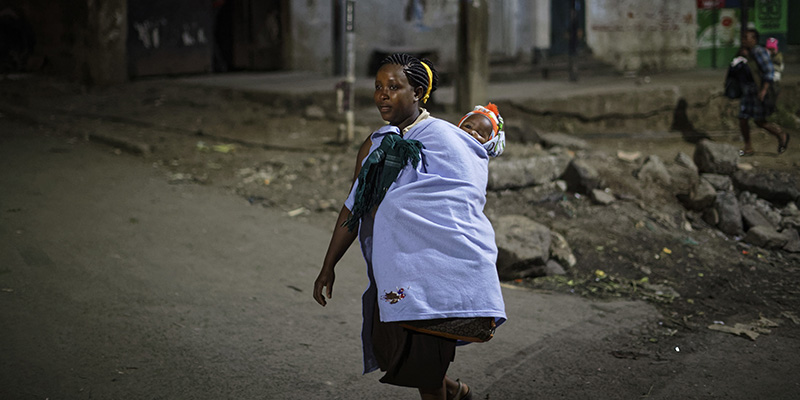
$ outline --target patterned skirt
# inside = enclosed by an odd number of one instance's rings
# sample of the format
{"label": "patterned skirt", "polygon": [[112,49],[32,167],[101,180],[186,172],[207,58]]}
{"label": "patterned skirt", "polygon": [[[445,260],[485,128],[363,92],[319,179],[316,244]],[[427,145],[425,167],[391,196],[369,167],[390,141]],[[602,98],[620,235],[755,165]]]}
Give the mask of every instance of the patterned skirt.
{"label": "patterned skirt", "polygon": [[741,119],[765,120],[772,113],[765,108],[763,102],[758,97],[758,90],[754,84],[748,84],[743,86],[743,94],[740,102],[739,117]]}

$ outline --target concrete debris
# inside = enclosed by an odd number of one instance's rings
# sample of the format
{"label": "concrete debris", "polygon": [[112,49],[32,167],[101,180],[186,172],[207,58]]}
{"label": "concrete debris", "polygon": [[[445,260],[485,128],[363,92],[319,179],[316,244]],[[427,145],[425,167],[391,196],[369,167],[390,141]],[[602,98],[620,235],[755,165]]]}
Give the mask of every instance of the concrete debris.
{"label": "concrete debris", "polygon": [[729,176],[711,173],[704,173],[700,175],[701,179],[706,181],[712,185],[715,190],[724,191],[733,191],[734,189],[732,181]]}
{"label": "concrete debris", "polygon": [[506,160],[500,159],[494,160],[490,163],[489,170],[488,186],[489,190],[497,190],[526,187],[540,185],[553,181],[563,174],[570,160],[568,154],[551,155],[546,155],[536,156],[520,159],[512,159]]}
{"label": "concrete debris", "polygon": [[716,190],[706,179],[700,179],[694,187],[690,191],[688,194],[678,194],[678,198],[684,205],[687,209],[701,211],[710,207],[714,204],[717,195]]}
{"label": "concrete debris", "polygon": [[691,157],[683,152],[679,152],[676,156],[674,160],[676,164],[680,166],[688,169],[696,173],[698,172],[698,168]]}
{"label": "concrete debris", "polygon": [[737,197],[731,192],[718,192],[714,206],[718,214],[719,218],[717,226],[721,231],[729,235],[739,235],[743,233],[743,223],[742,216]]}
{"label": "concrete debris", "polygon": [[602,186],[602,180],[596,168],[584,160],[578,159],[573,159],[569,164],[563,174],[562,179],[567,182],[569,190],[576,193],[587,194],[592,190]]}
{"label": "concrete debris", "polygon": [[574,150],[584,150],[589,148],[588,143],[584,140],[571,135],[560,133],[541,133],[539,136],[542,143],[545,148],[558,147],[562,147]]}
{"label": "concrete debris", "polygon": [[786,236],[775,230],[775,229],[765,225],[758,225],[760,226],[755,226],[748,230],[744,238],[745,241],[760,247],[768,249],[778,249],[782,248],[787,244],[788,240]]}
{"label": "concrete debris", "polygon": [[596,189],[591,190],[591,196],[592,200],[598,204],[604,205],[608,205],[612,203],[616,200],[614,196],[610,193],[604,190]]}
{"label": "concrete debris", "polygon": [[784,204],[789,202],[793,202],[800,198],[800,184],[790,173],[779,171],[738,171],[732,175],[736,188],[753,193],[760,198],[773,202]]}
{"label": "concrete debris", "polygon": [[556,261],[561,265],[565,265],[569,267],[576,266],[577,260],[564,236],[557,232],[551,230],[550,258]]}
{"label": "concrete debris", "polygon": [[737,165],[739,160],[738,149],[733,145],[722,143],[716,143],[709,140],[701,140],[695,148],[695,152],[693,158],[700,172],[714,173],[728,175],[737,171]]}
{"label": "concrete debris", "polygon": [[636,151],[630,152],[621,150],[617,150],[617,158],[621,160],[629,163],[633,163],[641,157],[641,152]]}
{"label": "concrete debris", "polygon": [[652,155],[647,157],[642,165],[634,174],[639,180],[650,182],[656,182],[668,185],[671,183],[671,177],[665,165],[658,156]]}

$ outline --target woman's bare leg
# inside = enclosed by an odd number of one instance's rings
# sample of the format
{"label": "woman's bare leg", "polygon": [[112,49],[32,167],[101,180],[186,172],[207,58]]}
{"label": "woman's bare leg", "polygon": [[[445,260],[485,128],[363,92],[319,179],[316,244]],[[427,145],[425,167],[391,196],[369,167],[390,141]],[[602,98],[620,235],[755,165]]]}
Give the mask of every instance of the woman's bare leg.
{"label": "woman's bare leg", "polygon": [[[459,382],[454,380],[450,378],[446,374],[445,379],[445,385],[447,393],[447,399],[454,399],[455,394],[458,392]],[[462,397],[469,392],[469,388],[467,384],[461,382],[462,389],[461,390],[461,395]]]}
{"label": "woman's bare leg", "polygon": [[443,379],[441,387],[431,388],[418,388],[422,400],[447,400],[448,397],[445,383],[447,379]]}
{"label": "woman's bare leg", "polygon": [[785,133],[780,126],[774,123],[763,120],[756,120],[755,123],[760,128],[764,129],[777,138],[779,146],[783,146],[786,142],[787,137]]}
{"label": "woman's bare leg", "polygon": [[744,143],[744,147],[743,152],[747,154],[752,153],[754,150],[751,141],[750,131],[749,120],[745,118],[740,118],[739,121],[740,130]]}

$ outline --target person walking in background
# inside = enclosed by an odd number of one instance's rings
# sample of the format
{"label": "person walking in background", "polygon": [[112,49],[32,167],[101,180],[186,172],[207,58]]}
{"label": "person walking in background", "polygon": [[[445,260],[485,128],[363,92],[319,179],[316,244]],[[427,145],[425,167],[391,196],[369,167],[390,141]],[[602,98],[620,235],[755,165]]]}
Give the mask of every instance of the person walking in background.
{"label": "person walking in background", "polygon": [[766,130],[778,139],[777,153],[781,154],[786,151],[790,137],[779,125],[766,121],[766,118],[774,112],[774,92],[770,94],[770,87],[774,81],[774,68],[768,52],[762,47],[758,45],[759,35],[757,29],[749,29],[742,35],[742,47],[738,55],[746,58],[752,77],[752,82],[748,81],[741,82],[743,92],[740,104],[739,119],[740,130],[744,143],[744,147],[740,152],[740,156],[752,156],[755,152],[751,141],[749,121],[752,118],[757,126]]}
{"label": "person walking in background", "polygon": [[784,68],[783,54],[779,51],[778,44],[778,40],[771,37],[767,39],[765,47],[769,54],[773,64],[774,72],[774,83],[777,84],[780,82],[782,73]]}

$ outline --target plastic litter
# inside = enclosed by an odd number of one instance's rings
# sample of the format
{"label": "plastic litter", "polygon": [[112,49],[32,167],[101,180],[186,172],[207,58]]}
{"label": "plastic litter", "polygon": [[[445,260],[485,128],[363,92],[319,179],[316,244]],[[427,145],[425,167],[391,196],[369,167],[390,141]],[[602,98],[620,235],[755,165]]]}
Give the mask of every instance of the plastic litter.
{"label": "plastic litter", "polygon": [[287,213],[289,217],[294,217],[304,213],[307,211],[305,207],[299,207],[299,208],[292,210]]}
{"label": "plastic litter", "polygon": [[224,153],[230,153],[235,151],[235,146],[231,144],[223,144],[219,145],[216,145],[212,146],[212,149],[217,152]]}

